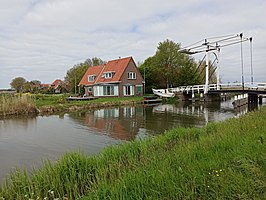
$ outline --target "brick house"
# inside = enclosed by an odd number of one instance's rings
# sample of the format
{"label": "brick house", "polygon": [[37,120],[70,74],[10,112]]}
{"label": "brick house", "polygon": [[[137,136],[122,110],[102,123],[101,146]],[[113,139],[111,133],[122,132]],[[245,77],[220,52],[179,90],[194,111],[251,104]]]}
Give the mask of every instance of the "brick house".
{"label": "brick house", "polygon": [[65,88],[65,84],[64,81],[60,80],[61,79],[57,79],[49,86],[55,90],[55,93],[60,93],[63,91],[61,90]]}
{"label": "brick house", "polygon": [[133,96],[143,96],[143,79],[132,57],[125,57],[127,58],[122,58],[115,60],[108,61],[106,64],[99,66],[93,66],[89,67],[79,84],[80,86],[84,86],[85,90],[85,94],[89,96],[102,97],[113,97],[118,96],[116,97]]}

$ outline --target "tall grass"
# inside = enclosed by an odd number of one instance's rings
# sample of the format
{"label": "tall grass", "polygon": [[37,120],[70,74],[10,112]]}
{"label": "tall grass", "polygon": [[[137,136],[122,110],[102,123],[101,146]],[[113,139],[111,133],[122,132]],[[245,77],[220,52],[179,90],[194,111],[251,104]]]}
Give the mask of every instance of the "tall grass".
{"label": "tall grass", "polygon": [[16,95],[10,94],[4,94],[0,95],[0,116],[10,115],[19,114],[23,114],[36,113],[36,108],[34,99],[32,98],[30,94],[14,94]]}
{"label": "tall grass", "polygon": [[76,199],[80,198],[87,199],[266,199],[266,125],[265,121],[266,115],[266,106],[260,110],[250,113],[237,119],[230,119],[221,123],[212,123],[201,129],[192,128],[188,129],[182,128],[172,130],[162,135],[142,141],[135,141],[107,148],[97,156],[89,157],[79,153],[69,153],[53,164],[46,162],[41,170],[36,170],[31,174],[21,171],[17,171],[10,176],[7,182],[0,190],[0,198],[9,199]]}

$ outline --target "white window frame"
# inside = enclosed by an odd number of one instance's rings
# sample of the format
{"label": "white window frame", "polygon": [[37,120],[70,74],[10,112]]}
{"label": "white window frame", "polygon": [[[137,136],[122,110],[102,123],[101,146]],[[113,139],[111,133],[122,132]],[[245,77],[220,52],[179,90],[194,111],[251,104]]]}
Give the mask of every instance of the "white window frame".
{"label": "white window frame", "polygon": [[134,94],[134,85],[125,85],[123,86],[124,96],[133,96]]}
{"label": "white window frame", "polygon": [[115,72],[105,72],[103,76],[105,79],[111,79],[113,76]]}
{"label": "white window frame", "polygon": [[[94,75],[89,75],[88,78],[88,82],[93,82],[95,80],[96,76]],[[90,79],[91,79],[91,80],[90,81]]]}
{"label": "white window frame", "polygon": [[128,79],[136,79],[136,72],[128,72]]}

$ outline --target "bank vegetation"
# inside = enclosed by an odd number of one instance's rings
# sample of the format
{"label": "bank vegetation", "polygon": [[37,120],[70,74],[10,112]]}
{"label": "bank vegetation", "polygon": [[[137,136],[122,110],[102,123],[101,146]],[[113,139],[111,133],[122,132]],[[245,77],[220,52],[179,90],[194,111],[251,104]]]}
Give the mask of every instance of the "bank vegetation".
{"label": "bank vegetation", "polygon": [[19,93],[15,94],[10,94],[0,95],[0,117],[10,116],[15,115],[21,115],[38,114],[42,115],[47,114],[51,114],[63,112],[72,112],[93,109],[108,107],[113,106],[132,105],[136,104],[143,103],[143,97],[128,97],[120,98],[116,97],[110,98],[101,98],[93,100],[85,101],[70,101],[72,102],[67,101],[68,94],[36,94],[24,93],[22,94]]}
{"label": "bank vegetation", "polygon": [[209,123],[205,128],[177,128],[155,137],[142,140],[138,140],[107,148],[98,155],[89,157],[80,153],[68,153],[55,163],[45,162],[42,168],[29,174],[24,171],[17,170],[9,176],[6,183],[0,190],[0,198],[7,199],[123,199],[266,199],[266,125],[265,121],[266,115],[266,106],[257,111],[251,112],[238,118],[233,118],[220,123]]}

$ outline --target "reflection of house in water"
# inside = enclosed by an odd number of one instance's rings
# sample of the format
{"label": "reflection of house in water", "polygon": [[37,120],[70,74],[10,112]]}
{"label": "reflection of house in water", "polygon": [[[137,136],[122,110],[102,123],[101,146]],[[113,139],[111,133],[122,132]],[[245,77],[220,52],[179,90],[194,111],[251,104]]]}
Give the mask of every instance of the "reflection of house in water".
{"label": "reflection of house in water", "polygon": [[131,140],[135,138],[139,130],[143,123],[143,108],[141,107],[121,107],[117,108],[103,109],[92,111],[86,112],[85,115],[85,124],[90,127],[93,128],[100,130],[100,132],[103,132],[111,137],[116,139],[127,140]]}

